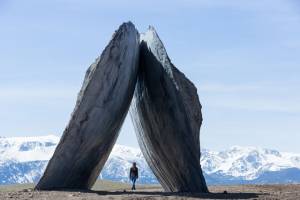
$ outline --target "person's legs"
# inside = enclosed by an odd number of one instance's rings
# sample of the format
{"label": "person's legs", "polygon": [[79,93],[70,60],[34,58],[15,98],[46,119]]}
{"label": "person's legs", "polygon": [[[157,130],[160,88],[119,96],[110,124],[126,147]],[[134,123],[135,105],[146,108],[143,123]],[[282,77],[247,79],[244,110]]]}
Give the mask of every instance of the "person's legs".
{"label": "person's legs", "polygon": [[134,178],[132,176],[131,179],[132,185],[131,190],[133,190],[134,180],[133,182]]}
{"label": "person's legs", "polygon": [[132,178],[132,182],[133,186],[132,184],[132,190],[136,190],[135,186],[136,178],[134,177]]}
{"label": "person's legs", "polygon": [[136,178],[134,180],[134,189],[135,191],[135,186]]}

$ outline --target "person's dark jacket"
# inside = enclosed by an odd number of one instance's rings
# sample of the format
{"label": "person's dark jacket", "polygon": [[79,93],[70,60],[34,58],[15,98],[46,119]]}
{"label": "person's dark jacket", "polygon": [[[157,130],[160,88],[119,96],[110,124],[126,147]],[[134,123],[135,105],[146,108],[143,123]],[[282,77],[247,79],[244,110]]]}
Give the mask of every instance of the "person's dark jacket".
{"label": "person's dark jacket", "polygon": [[136,178],[137,180],[138,176],[138,168],[136,167],[132,167],[130,168],[130,172],[129,176],[130,174],[130,178]]}

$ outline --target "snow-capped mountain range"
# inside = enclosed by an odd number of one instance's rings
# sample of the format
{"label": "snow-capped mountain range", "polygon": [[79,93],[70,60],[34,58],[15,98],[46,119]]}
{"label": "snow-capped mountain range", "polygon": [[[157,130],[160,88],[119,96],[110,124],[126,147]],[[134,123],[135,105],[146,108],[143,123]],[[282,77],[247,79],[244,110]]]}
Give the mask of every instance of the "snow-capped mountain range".
{"label": "snow-capped mountain range", "polygon": [[[300,154],[280,152],[274,150],[251,147],[240,147],[236,146],[224,151],[211,151],[206,149],[202,149],[201,164],[208,184],[233,184],[266,183],[300,183]],[[0,184],[8,184],[37,182],[41,176],[59,141],[59,137],[51,135],[47,136],[33,137],[16,137],[6,138],[0,137]],[[146,163],[140,149],[119,145],[115,145],[112,152],[99,177],[99,178],[125,182],[128,182],[128,172],[132,162],[136,161],[140,171],[140,176],[139,183],[158,183],[155,177]]]}

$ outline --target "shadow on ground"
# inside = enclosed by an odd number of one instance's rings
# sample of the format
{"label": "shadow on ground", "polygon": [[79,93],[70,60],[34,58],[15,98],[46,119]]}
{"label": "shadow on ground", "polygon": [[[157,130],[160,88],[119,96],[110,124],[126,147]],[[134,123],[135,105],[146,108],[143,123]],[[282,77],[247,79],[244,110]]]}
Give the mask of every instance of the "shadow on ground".
{"label": "shadow on ground", "polygon": [[[79,191],[82,193],[92,193],[97,194],[101,196],[106,195],[112,196],[117,195],[115,196],[124,195],[136,195],[146,197],[150,196],[165,197],[176,197],[174,196],[181,197],[188,197],[206,199],[249,199],[258,198],[260,194],[261,195],[268,195],[265,193],[215,193],[182,193],[170,192],[150,191],[101,191],[89,190]],[[74,193],[74,190],[70,190],[73,191]]]}

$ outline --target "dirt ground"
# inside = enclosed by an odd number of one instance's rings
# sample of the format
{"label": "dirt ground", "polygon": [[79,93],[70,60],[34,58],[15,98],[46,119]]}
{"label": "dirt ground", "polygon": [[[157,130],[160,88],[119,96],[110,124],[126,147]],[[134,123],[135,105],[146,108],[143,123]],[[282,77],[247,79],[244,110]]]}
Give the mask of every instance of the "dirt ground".
{"label": "dirt ground", "polygon": [[211,193],[207,194],[170,193],[163,192],[160,186],[145,186],[139,185],[136,191],[132,192],[127,184],[109,182],[101,183],[97,183],[93,189],[88,191],[33,191],[33,185],[24,185],[0,187],[0,199],[2,200],[11,199],[9,200],[19,199],[56,200],[94,200],[98,199],[105,200],[119,200],[123,199],[128,200],[150,200],[187,199],[191,200],[200,199],[279,199],[300,199],[300,185],[248,185],[226,186],[210,186],[209,188]]}

